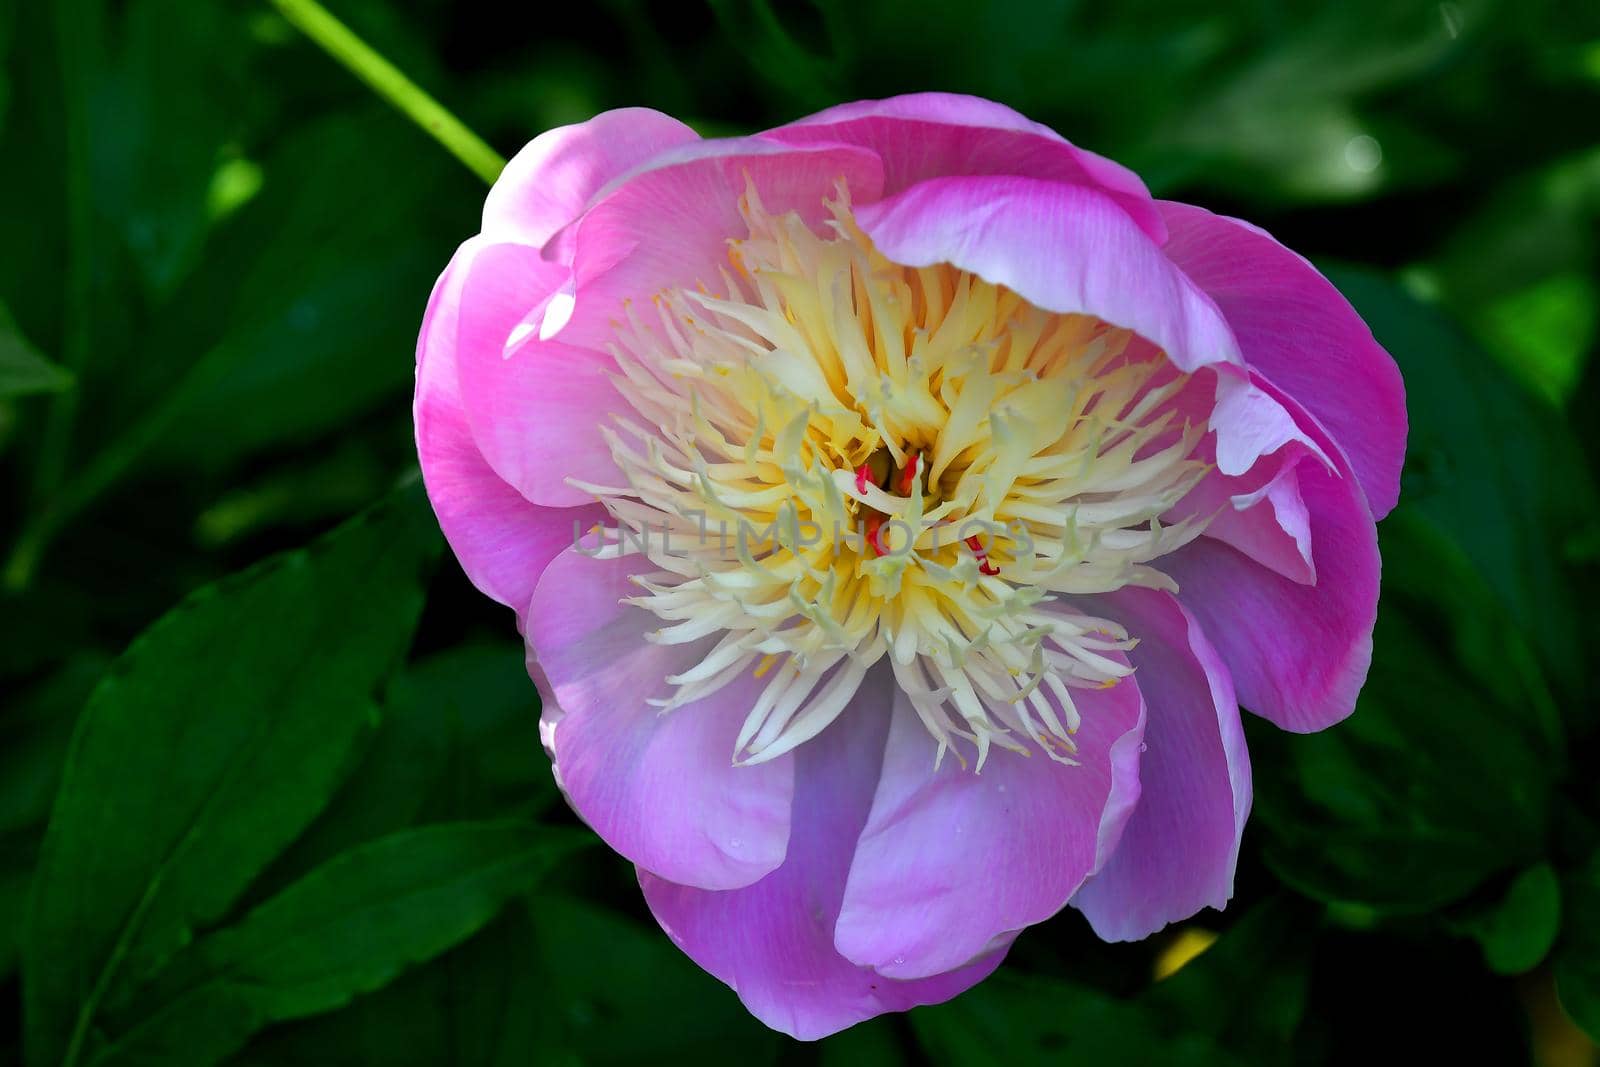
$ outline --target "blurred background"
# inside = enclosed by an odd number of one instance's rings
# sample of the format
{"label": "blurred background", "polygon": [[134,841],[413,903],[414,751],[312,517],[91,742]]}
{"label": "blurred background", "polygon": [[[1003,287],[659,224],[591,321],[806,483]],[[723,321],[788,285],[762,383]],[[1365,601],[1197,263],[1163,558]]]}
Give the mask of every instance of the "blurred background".
{"label": "blurred background", "polygon": [[1233,904],[1136,945],[1101,945],[1072,911],[1022,937],[999,975],[958,999],[803,1046],[766,1032],[648,921],[629,868],[578,830],[552,785],[511,616],[474,592],[446,554],[415,485],[409,402],[416,332],[433,279],[476,225],[484,183],[261,2],[242,0],[0,0],[0,1063],[487,1064],[632,1062],[1333,1064],[1461,1057],[1493,1064],[1594,1065],[1600,1025],[1600,726],[1594,695],[1600,377],[1600,5],[1554,0],[1121,2],[602,2],[571,10],[487,0],[327,0],[330,10],[507,157],[539,131],[619,105],[651,105],[714,135],[759,129],[849,99],[941,88],[993,97],[1140,171],[1155,192],[1253,220],[1320,265],[1354,302],[1405,372],[1412,423],[1401,505],[1381,527],[1385,587],[1371,678],[1354,718],[1320,736],[1291,736],[1247,722],[1257,790]]}

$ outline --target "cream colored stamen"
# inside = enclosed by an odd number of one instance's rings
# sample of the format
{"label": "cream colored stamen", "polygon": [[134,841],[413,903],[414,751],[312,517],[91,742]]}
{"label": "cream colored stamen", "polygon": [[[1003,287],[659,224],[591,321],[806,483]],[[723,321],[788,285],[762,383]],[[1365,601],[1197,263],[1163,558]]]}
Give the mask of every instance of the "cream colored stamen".
{"label": "cream colored stamen", "polygon": [[650,563],[631,602],[662,621],[651,640],[704,649],[695,666],[664,680],[669,690],[653,701],[665,714],[750,674],[764,683],[732,753],[738,763],[770,760],[815,736],[846,707],[869,668],[885,657],[942,754],[959,739],[972,743],[980,769],[992,744],[1072,763],[1080,717],[1074,692],[1114,685],[1132,671],[1122,655],[1137,643],[1120,625],[1082,613],[1061,597],[1108,592],[1129,585],[1176,588],[1152,563],[1199,534],[1203,521],[1159,522],[1207,470],[1193,455],[1205,427],[1182,423],[1171,404],[1187,379],[1128,333],[1089,316],[1052,314],[953,266],[907,269],[884,260],[856,225],[841,186],[826,235],[811,231],[797,215],[769,215],[751,190],[739,205],[750,235],[733,243],[717,289],[673,290],[625,311],[613,349],[618,389],[634,410],[603,430],[626,485],[588,485],[623,530],[600,554],[645,556]]}

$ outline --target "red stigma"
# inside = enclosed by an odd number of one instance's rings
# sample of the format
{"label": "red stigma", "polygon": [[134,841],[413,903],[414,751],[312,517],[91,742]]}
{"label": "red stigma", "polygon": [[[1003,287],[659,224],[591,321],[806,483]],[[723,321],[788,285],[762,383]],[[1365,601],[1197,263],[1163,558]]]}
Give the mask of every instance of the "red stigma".
{"label": "red stigma", "polygon": [[989,560],[987,552],[979,535],[973,535],[966,538],[965,542],[972,551],[979,564],[980,573],[986,576],[996,576],[1000,574],[1000,568]]}
{"label": "red stigma", "polygon": [[911,462],[902,474],[900,490],[901,495],[909,495],[916,483],[921,459],[920,451],[912,454]]}
{"label": "red stigma", "polygon": [[883,516],[875,513],[867,517],[865,525],[865,538],[868,544],[872,549],[875,556],[882,556],[888,553],[888,547],[882,543],[881,535],[883,520]]}
{"label": "red stigma", "polygon": [[856,479],[856,487],[859,494],[865,495],[871,478],[870,465],[864,464],[855,471]]}

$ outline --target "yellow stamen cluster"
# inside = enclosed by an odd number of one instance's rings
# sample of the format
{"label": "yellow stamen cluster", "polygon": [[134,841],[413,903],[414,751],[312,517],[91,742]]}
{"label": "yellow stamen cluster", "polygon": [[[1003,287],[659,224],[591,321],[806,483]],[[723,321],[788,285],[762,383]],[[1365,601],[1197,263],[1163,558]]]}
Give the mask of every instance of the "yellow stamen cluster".
{"label": "yellow stamen cluster", "polygon": [[793,214],[769,215],[750,190],[740,202],[749,237],[733,242],[717,289],[673,290],[627,309],[613,348],[618,389],[634,410],[604,431],[626,486],[584,485],[604,503],[619,528],[597,553],[647,557],[634,604],[663,620],[653,641],[695,645],[696,665],[664,680],[663,713],[708,695],[749,672],[765,683],[732,753],[739,763],[771,759],[815,736],[845,708],[870,667],[885,658],[943,754],[958,738],[974,744],[979,768],[993,744],[1071,762],[1080,715],[1072,691],[1113,685],[1132,671],[1123,655],[1136,641],[1118,625],[1082,612],[1070,598],[1135,585],[1172,587],[1150,563],[1194,537],[1202,523],[1159,521],[1205,472],[1193,454],[1204,427],[1179,423],[1170,402],[1186,382],[1162,355],[1096,318],[1043,312],[1012,292],[952,267],[906,268],[885,260],[856,225],[841,186],[822,234]]}

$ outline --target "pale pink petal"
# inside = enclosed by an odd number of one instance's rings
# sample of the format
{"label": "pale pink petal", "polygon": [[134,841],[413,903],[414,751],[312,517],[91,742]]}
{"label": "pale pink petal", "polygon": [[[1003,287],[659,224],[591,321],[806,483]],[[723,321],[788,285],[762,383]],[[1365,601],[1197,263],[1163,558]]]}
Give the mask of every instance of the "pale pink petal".
{"label": "pale pink petal", "polygon": [[1306,513],[1317,584],[1308,586],[1258,563],[1236,548],[1205,536],[1162,560],[1161,568],[1178,582],[1180,602],[1196,617],[1230,669],[1241,704],[1286,729],[1303,732],[1319,730],[1350,714],[1369,665],[1380,569],[1375,526],[1359,483],[1339,448],[1301,407],[1262,378],[1254,383],[1291,413],[1320,451],[1336,463],[1331,473],[1320,462],[1302,461],[1296,468],[1298,493]]}
{"label": "pale pink petal", "polygon": [[612,360],[599,352],[550,341],[533,340],[508,354],[506,344],[514,327],[567,281],[568,268],[543,259],[537,249],[523,244],[503,243],[483,246],[468,269],[460,302],[457,351],[462,401],[473,436],[486,461],[500,477],[529,499],[550,506],[573,506],[593,502],[593,494],[567,483],[573,478],[597,484],[618,484],[620,477],[597,427],[609,423],[610,414],[628,409],[607,376]]}
{"label": "pale pink petal", "polygon": [[652,109],[634,107],[606,111],[584,122],[548,130],[532,140],[510,160],[488,194],[483,210],[482,233],[494,239],[539,246],[581,213],[591,197],[610,180],[672,146],[699,139],[697,133],[679,121]]}
{"label": "pale pink petal", "polygon": [[1073,900],[1103,940],[1138,940],[1207,906],[1221,909],[1231,897],[1241,837],[1251,803],[1251,774],[1232,678],[1196,621],[1166,592],[1130,587],[1096,601],[1096,610],[1125,625],[1141,643],[1129,654],[1148,710],[1140,768],[1142,788],[1138,803],[1108,864],[1088,881]]}
{"label": "pale pink petal", "polygon": [[569,545],[574,521],[586,526],[605,514],[597,505],[575,508],[545,508],[531,503],[494,473],[478,450],[463,412],[457,370],[458,318],[463,286],[474,259],[488,244],[481,236],[462,245],[434,287],[419,336],[414,414],[416,440],[425,486],[444,535],[469,579],[488,596],[522,613],[546,564]]}
{"label": "pale pink petal", "polygon": [[1218,469],[1226,475],[1237,476],[1252,470],[1262,458],[1295,444],[1304,451],[1317,457],[1331,470],[1333,461],[1289,409],[1272,392],[1258,384],[1250,373],[1231,367],[1216,376],[1215,404],[1210,413],[1210,425],[1214,435],[1214,456]]}
{"label": "pale pink petal", "polygon": [[1376,518],[1384,517],[1397,501],[1407,430],[1404,388],[1398,369],[1351,306],[1313,266],[1253,226],[1187,205],[1162,201],[1160,205],[1172,235],[1163,251],[1221,307],[1248,364],[1305,407],[1326,429],[1348,457]]}
{"label": "pale pink petal", "polygon": [[1016,175],[1090,186],[1106,192],[1158,245],[1166,240],[1166,227],[1142,180],[1134,172],[1104,157],[1075,146],[1054,131],[1002,105],[981,98],[956,94],[928,92],[840,105],[761,135],[793,144],[840,142],[867,146],[885,160],[884,195],[890,195],[925,179],[968,175]]}
{"label": "pale pink petal", "polygon": [[840,952],[856,963],[901,978],[923,977],[959,966],[997,940],[1058,913],[1092,872],[1108,860],[1139,794],[1139,747],[1144,728],[1144,710],[1137,682],[1127,678],[1110,688],[1073,690],[1083,723],[1075,738],[1080,766],[1067,766],[1036,750],[1026,755],[995,748],[979,774],[948,756],[935,768],[936,744],[904,695],[898,695],[881,777],[851,868],[835,939]]}
{"label": "pale pink petal", "polygon": [[853,965],[834,949],[833,933],[856,841],[866,820],[884,753],[893,675],[883,668],[870,674],[850,706],[823,733],[797,750],[794,819],[787,858],[781,868],[749,888],[715,893],[676,884],[642,868],[638,876],[651,910],[671,938],[699,965],[733,988],[753,1014],[774,1029],[805,1040],[823,1037],[881,1013],[947,1000],[985,978],[1001,962],[1008,940],[995,944],[982,957],[941,975],[905,982]]}
{"label": "pale pink petal", "polygon": [[783,863],[788,840],[795,765],[788,755],[752,767],[733,767],[736,736],[761,684],[748,676],[709,696],[663,714],[646,700],[671,694],[665,678],[693,666],[708,651],[707,642],[663,646],[645,640],[661,624],[651,613],[620,601],[638,593],[629,576],[652,567],[642,556],[596,561],[574,546],[556,558],[545,571],[529,607],[525,631],[532,673],[545,700],[542,730],[560,784],[575,810],[610,846],[630,860],[681,883],[714,890],[750,885]]}
{"label": "pale pink petal", "polygon": [[1189,372],[1208,364],[1242,362],[1236,342],[1217,307],[1106,194],[1089,187],[1018,177],[964,177],[927,180],[881,201],[856,208],[858,223],[887,258],[912,267],[948,263],[1015,291],[1035,305],[1053,312],[1090,314],[1132,330],[1162,348],[1179,368]]}

